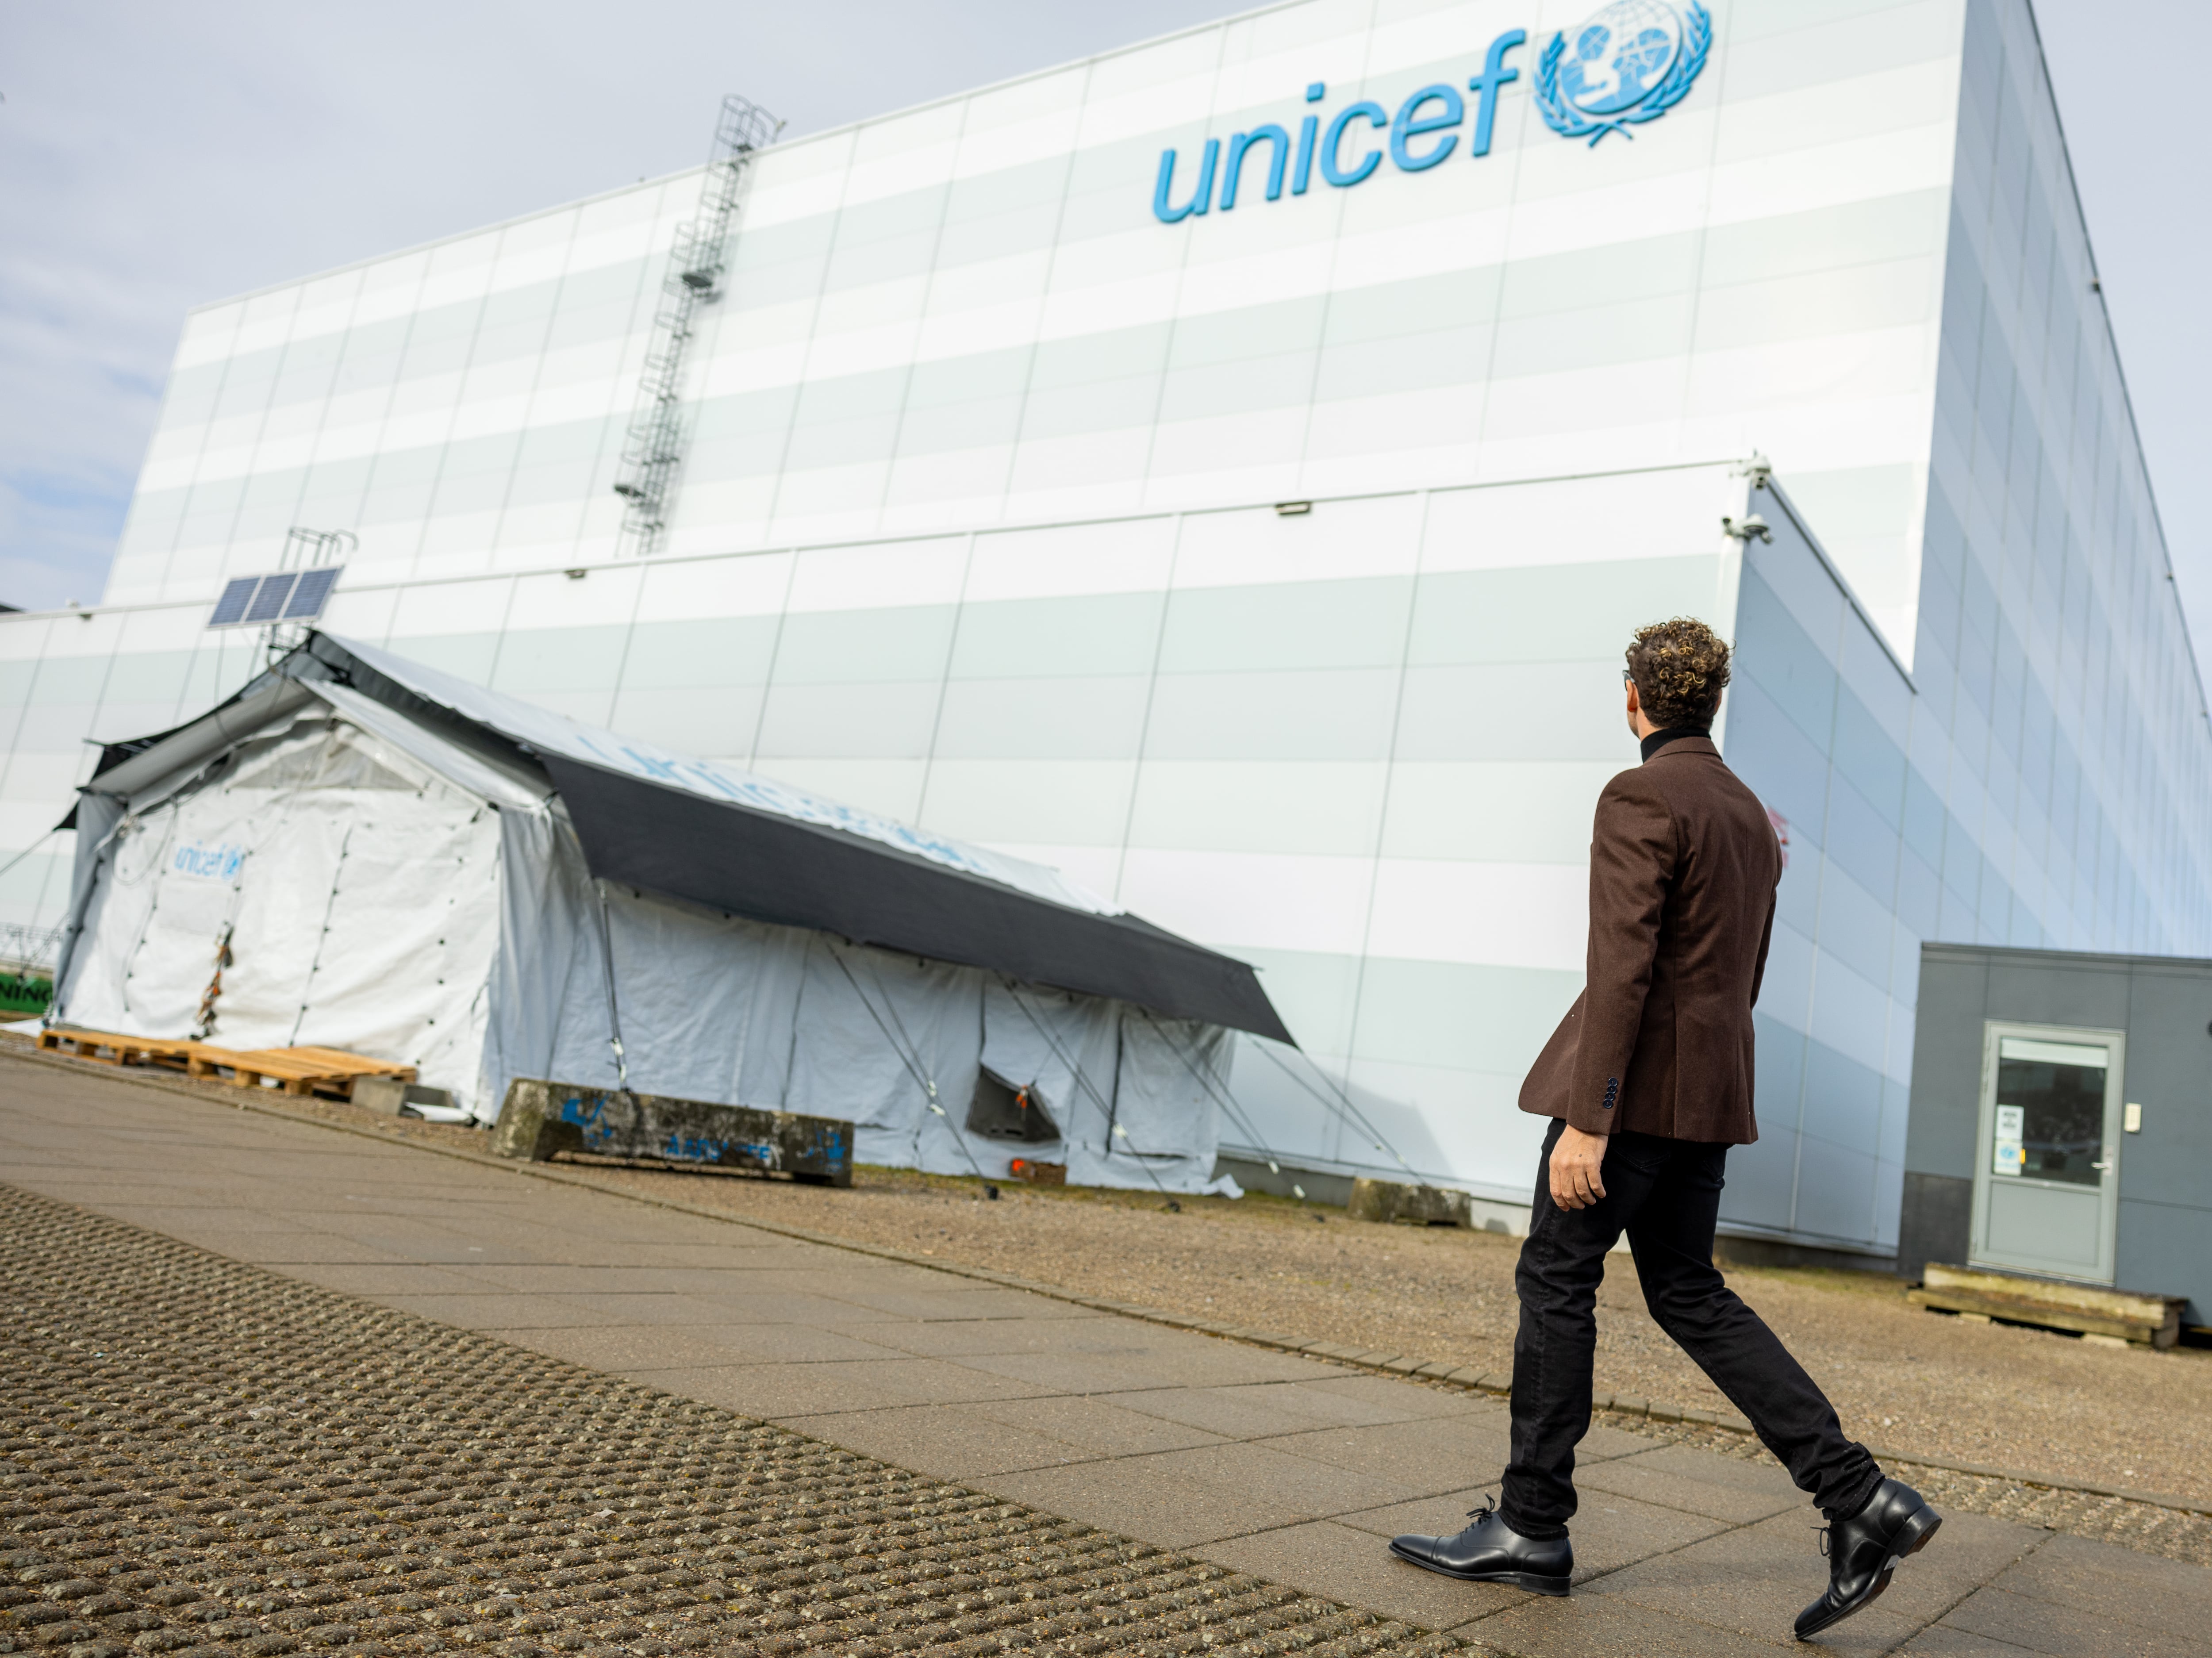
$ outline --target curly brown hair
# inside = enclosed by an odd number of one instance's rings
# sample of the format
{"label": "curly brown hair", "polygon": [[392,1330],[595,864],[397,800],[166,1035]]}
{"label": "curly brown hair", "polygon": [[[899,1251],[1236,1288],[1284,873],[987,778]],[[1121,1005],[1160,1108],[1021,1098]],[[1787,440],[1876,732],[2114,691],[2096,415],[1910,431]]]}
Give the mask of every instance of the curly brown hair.
{"label": "curly brown hair", "polygon": [[1638,629],[1625,656],[1644,713],[1658,728],[1710,728],[1729,678],[1730,647],[1701,621],[1679,616]]}

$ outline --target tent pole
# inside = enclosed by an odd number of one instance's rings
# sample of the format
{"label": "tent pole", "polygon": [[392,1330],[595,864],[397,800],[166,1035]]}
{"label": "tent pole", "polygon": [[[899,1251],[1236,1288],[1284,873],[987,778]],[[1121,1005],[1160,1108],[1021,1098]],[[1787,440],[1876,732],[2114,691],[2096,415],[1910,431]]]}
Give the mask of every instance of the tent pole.
{"label": "tent pole", "polygon": [[802,948],[798,975],[798,988],[793,1000],[790,1034],[787,1047],[786,1066],[779,1094],[779,1109],[789,1111],[792,1086],[795,1072],[801,1014],[808,981],[807,968],[817,934],[807,932]]}
{"label": "tent pole", "polygon": [[621,1034],[610,920],[604,880],[594,879],[593,885],[597,902],[603,953],[603,969],[610,1033],[610,1045],[615,1060],[618,1093],[626,1099],[634,1099],[629,1083],[625,1051]]}

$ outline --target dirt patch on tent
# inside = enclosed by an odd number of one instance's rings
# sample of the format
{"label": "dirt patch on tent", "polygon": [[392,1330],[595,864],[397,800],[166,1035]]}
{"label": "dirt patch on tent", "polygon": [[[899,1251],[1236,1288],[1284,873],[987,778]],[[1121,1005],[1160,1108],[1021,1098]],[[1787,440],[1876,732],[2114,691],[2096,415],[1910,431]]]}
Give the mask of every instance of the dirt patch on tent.
{"label": "dirt patch on tent", "polygon": [[[1182,1197],[1173,1214],[1158,1194],[1002,1187],[1002,1200],[982,1202],[977,1182],[863,1166],[848,1192],[734,1175],[596,1167],[592,1179],[648,1195],[1075,1289],[1081,1292],[1231,1323],[1494,1370],[1509,1370],[1516,1311],[1512,1280],[1518,1240],[1473,1231],[1354,1224],[1338,1210],[1253,1195],[1240,1201]],[[1964,1322],[1909,1308],[1900,1282],[1881,1275],[1800,1269],[1730,1269],[1729,1279],[1789,1343],[1834,1399],[1847,1430],[1873,1444],[2212,1501],[2212,1350],[2113,1351],[2057,1333]],[[1598,1391],[1709,1409],[1726,1403],[1644,1312],[1632,1261],[1614,1256],[1599,1303]],[[345,1104],[284,1100],[286,1108],[421,1142],[484,1150],[486,1133],[380,1117]]]}

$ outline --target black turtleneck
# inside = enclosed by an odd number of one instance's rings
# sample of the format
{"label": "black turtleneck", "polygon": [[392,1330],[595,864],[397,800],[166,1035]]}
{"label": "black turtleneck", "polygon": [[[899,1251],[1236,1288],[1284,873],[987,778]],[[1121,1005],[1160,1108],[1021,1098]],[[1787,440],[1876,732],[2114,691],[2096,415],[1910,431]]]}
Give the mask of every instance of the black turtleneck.
{"label": "black turtleneck", "polygon": [[1642,739],[1641,747],[1642,759],[1647,762],[1668,743],[1685,738],[1705,738],[1709,736],[1709,728],[1684,726],[1656,731]]}

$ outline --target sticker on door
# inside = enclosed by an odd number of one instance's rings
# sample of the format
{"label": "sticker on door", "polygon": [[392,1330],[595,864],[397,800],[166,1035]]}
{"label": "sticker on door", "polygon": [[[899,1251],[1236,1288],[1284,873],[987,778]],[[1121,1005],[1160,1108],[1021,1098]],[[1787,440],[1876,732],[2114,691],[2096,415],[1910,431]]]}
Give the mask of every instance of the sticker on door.
{"label": "sticker on door", "polygon": [[1996,1109],[1992,1173],[2001,1175],[2018,1176],[2025,1168],[2025,1146],[2024,1143],[2025,1108],[2020,1106],[1999,1105]]}

